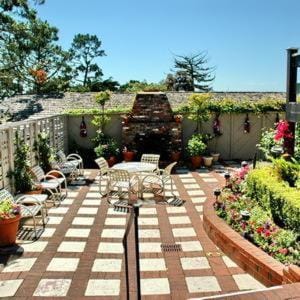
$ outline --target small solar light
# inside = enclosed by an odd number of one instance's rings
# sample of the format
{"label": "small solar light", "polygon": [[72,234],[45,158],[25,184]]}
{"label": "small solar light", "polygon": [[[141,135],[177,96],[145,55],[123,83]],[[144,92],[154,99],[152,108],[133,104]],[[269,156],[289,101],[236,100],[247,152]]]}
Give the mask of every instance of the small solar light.
{"label": "small solar light", "polygon": [[244,167],[248,166],[248,162],[246,161],[242,161],[241,166],[241,167],[245,168]]}
{"label": "small solar light", "polygon": [[214,195],[216,199],[216,202],[218,202],[218,199],[221,194],[221,190],[219,189],[215,189],[214,191]]}
{"label": "small solar light", "polygon": [[230,178],[231,176],[229,172],[226,172],[224,175],[224,177],[226,181],[226,188],[229,184]]}

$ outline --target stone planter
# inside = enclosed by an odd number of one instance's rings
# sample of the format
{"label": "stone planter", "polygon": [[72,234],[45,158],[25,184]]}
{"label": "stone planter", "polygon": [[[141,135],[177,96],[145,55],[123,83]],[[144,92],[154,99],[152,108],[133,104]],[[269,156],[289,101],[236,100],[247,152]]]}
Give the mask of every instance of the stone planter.
{"label": "stone planter", "polygon": [[219,160],[220,154],[221,153],[211,153],[211,155],[213,158],[213,162],[217,162]]}
{"label": "stone planter", "polygon": [[17,214],[15,218],[0,220],[0,247],[8,246],[14,244],[16,240],[16,237],[20,220],[21,216]]}
{"label": "stone planter", "polygon": [[204,166],[209,167],[211,167],[213,161],[213,157],[211,156],[207,156],[209,157],[203,157]]}

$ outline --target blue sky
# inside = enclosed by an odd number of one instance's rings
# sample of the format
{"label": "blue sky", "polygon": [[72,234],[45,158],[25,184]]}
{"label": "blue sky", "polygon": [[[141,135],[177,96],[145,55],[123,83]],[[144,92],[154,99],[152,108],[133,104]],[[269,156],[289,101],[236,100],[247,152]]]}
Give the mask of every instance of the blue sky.
{"label": "blue sky", "polygon": [[300,0],[159,0],[111,0],[107,1],[95,0],[46,0],[45,4],[37,8],[40,17],[47,20],[53,25],[59,28],[60,44],[65,48],[69,48],[75,34],[80,33],[96,34],[102,41],[107,56],[101,58],[97,61],[103,70],[105,79],[110,76],[122,83],[131,79],[144,80],[156,82],[164,78],[169,73],[173,63],[173,54],[191,54],[206,50],[210,59],[209,66],[216,66],[216,78],[213,84],[214,91],[285,91],[286,81],[286,48],[293,47],[300,47],[300,20],[299,16]]}

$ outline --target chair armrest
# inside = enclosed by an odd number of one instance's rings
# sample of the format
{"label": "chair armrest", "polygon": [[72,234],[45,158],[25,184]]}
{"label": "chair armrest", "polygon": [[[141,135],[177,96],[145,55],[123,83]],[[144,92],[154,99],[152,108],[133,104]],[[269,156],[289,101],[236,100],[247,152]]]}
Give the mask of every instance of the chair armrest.
{"label": "chair armrest", "polygon": [[75,153],[72,153],[67,156],[67,160],[73,159],[74,161],[74,159],[81,160],[82,162],[82,157],[79,155]]}
{"label": "chair armrest", "polygon": [[58,170],[52,170],[48,172],[45,176],[45,178],[49,176],[50,178],[55,179],[58,181],[56,176],[52,175],[54,172],[54,174],[58,174],[63,178],[64,178],[65,181],[66,179],[66,178],[64,174]]}
{"label": "chair armrest", "polygon": [[57,177],[54,176],[49,174],[46,174],[43,178],[44,180],[51,179],[52,179],[57,182],[58,185],[60,185],[60,184]]}
{"label": "chair armrest", "polygon": [[35,197],[31,195],[24,195],[20,197],[15,200],[15,203],[20,204],[18,203],[23,204],[34,204],[39,205],[43,206],[42,205],[41,201],[40,201]]}

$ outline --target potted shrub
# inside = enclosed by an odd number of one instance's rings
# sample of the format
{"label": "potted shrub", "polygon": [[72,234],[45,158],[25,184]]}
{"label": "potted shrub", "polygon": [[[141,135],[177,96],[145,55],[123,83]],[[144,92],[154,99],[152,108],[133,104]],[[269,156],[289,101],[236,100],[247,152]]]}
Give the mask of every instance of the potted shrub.
{"label": "potted shrub", "polygon": [[202,156],[207,147],[207,146],[203,141],[201,135],[196,135],[198,134],[194,135],[189,139],[187,146],[187,150],[191,159],[191,161],[194,169],[201,166],[202,159],[201,155]]}
{"label": "potted shrub", "polygon": [[106,144],[100,144],[96,147],[94,148],[95,154],[96,152],[97,157],[104,157],[107,161],[110,167],[114,165],[117,161],[117,157],[119,153],[119,149],[117,144],[114,139],[110,138],[107,142]]}
{"label": "potted shrub", "polygon": [[20,219],[21,218],[20,211],[20,206],[14,203],[13,202],[13,201],[9,199],[5,199],[0,202],[0,246],[2,247],[11,245],[15,243],[18,228]]}

